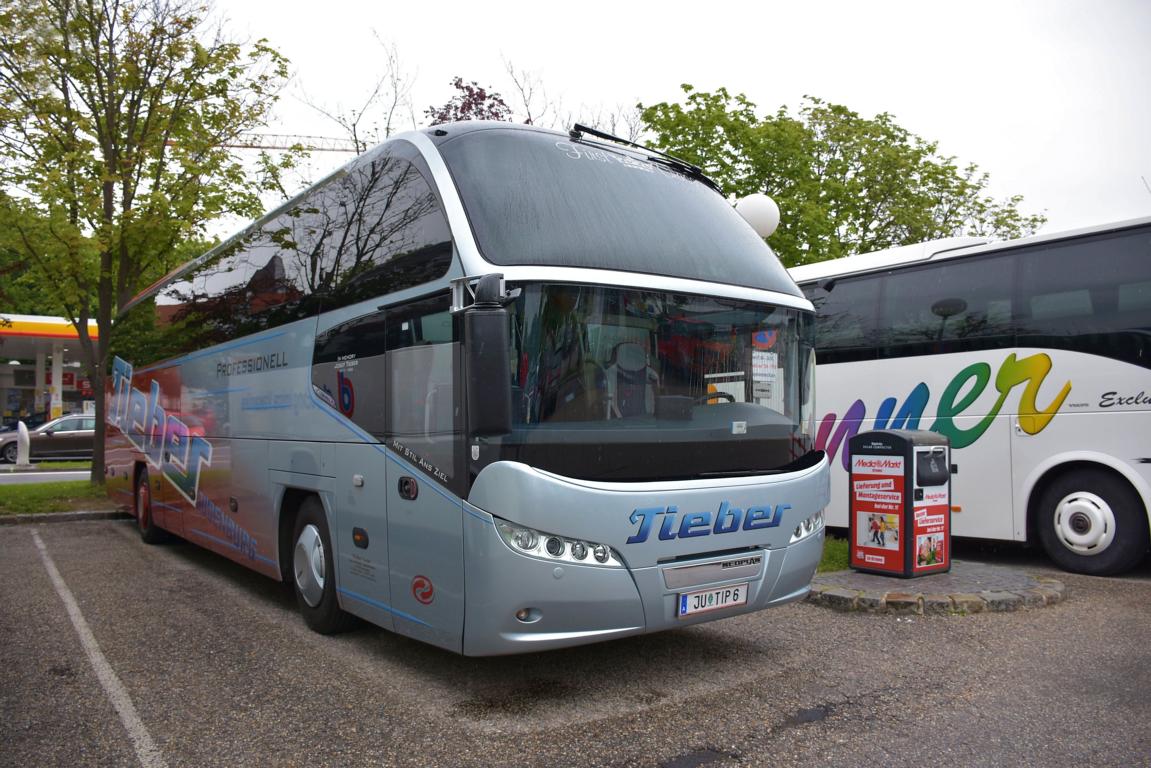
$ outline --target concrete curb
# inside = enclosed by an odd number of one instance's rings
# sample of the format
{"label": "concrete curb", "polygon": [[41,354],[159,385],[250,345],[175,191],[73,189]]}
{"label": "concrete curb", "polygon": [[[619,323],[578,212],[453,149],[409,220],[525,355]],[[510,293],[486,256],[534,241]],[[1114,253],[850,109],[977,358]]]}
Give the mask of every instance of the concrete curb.
{"label": "concrete curb", "polygon": [[55,513],[21,514],[0,516],[0,526],[45,523],[73,522],[78,521],[131,519],[132,515],[127,512],[116,510],[102,510],[100,511],[78,511]]}
{"label": "concrete curb", "polygon": [[1010,612],[1053,605],[1066,600],[1071,590],[1061,581],[1043,576],[1029,576],[1032,586],[1008,590],[985,590],[967,593],[959,592],[947,594],[917,591],[908,583],[899,590],[860,590],[833,584],[814,584],[807,600],[817,605],[841,611],[855,611],[904,615],[957,614],[964,615],[985,612]]}

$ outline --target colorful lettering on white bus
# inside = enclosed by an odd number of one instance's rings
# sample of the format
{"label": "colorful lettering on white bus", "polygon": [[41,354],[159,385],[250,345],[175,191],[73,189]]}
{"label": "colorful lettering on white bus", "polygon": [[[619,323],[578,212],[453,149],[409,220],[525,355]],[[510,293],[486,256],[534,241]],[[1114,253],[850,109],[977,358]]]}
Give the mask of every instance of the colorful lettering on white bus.
{"label": "colorful lettering on white bus", "polygon": [[[958,428],[954,420],[977,401],[992,380],[992,366],[985,362],[972,363],[956,374],[945,387],[935,409],[935,419],[927,429],[947,435],[954,449],[964,448],[977,442],[1001,411],[1009,395],[1023,384],[1017,411],[1022,429],[1029,434],[1038,434],[1051,422],[1072,390],[1072,382],[1067,380],[1051,402],[1041,408],[1037,403],[1038,392],[1052,368],[1051,357],[1043,352],[1020,359],[1011,352],[999,365],[993,383],[998,396],[993,405],[980,413],[984,414],[977,424],[967,429]],[[931,405],[931,390],[925,382],[919,381],[901,403],[893,396],[881,401],[869,429],[920,429],[923,417]],[[833,460],[844,442],[859,432],[868,419],[867,404],[858,398],[846,411],[842,419],[834,412],[825,414],[821,420],[816,438],[816,447],[827,452]],[[846,451],[841,456],[841,464],[845,470],[849,470],[849,458]]]}

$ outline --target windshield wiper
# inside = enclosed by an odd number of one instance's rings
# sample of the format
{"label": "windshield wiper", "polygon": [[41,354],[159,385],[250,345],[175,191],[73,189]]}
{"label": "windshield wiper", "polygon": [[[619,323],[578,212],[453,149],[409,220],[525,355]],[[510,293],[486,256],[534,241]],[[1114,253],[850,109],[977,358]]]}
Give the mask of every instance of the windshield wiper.
{"label": "windshield wiper", "polygon": [[568,135],[575,141],[582,141],[584,134],[638,149],[647,154],[645,159],[653,163],[665,166],[704,183],[716,191],[720,191],[718,185],[704,174],[703,170],[697,166],[663,151],[651,148],[621,137],[589,127],[576,122]]}

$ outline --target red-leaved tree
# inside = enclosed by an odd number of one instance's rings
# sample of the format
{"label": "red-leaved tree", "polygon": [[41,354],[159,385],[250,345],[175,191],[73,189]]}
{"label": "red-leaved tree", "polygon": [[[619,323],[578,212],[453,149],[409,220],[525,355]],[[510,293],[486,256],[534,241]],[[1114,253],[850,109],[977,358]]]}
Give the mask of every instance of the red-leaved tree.
{"label": "red-leaved tree", "polygon": [[485,120],[512,121],[512,110],[500,94],[481,87],[476,81],[466,83],[458,76],[452,80],[452,86],[458,93],[441,107],[430,106],[425,112],[432,124],[436,124],[468,120]]}

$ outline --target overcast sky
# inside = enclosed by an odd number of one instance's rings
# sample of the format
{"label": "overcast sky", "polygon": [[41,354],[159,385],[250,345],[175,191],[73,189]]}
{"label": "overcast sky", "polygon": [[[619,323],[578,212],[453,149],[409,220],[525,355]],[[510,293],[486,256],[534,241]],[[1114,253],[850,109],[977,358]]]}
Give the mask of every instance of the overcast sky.
{"label": "overcast sky", "polygon": [[[938,2],[833,2],[829,0],[665,3],[451,2],[435,2],[216,0],[234,35],[266,38],[291,60],[295,78],[282,99],[274,132],[340,136],[339,128],[302,102],[301,94],[332,109],[352,107],[365,97],[382,69],[382,50],[376,38],[396,47],[402,68],[412,74],[415,114],[454,95],[448,83],[455,74],[502,92],[512,102],[505,61],[536,76],[566,111],[589,121],[600,108],[681,99],[680,83],[745,93],[766,114],[785,104],[795,108],[806,93],[844,105],[867,116],[888,111],[906,129],[939,143],[940,151],[989,171],[995,195],[1023,194],[1025,212],[1046,212],[1049,232],[1151,214],[1151,7],[1150,0],[1058,0]],[[318,171],[344,163],[347,156],[317,154]]]}

